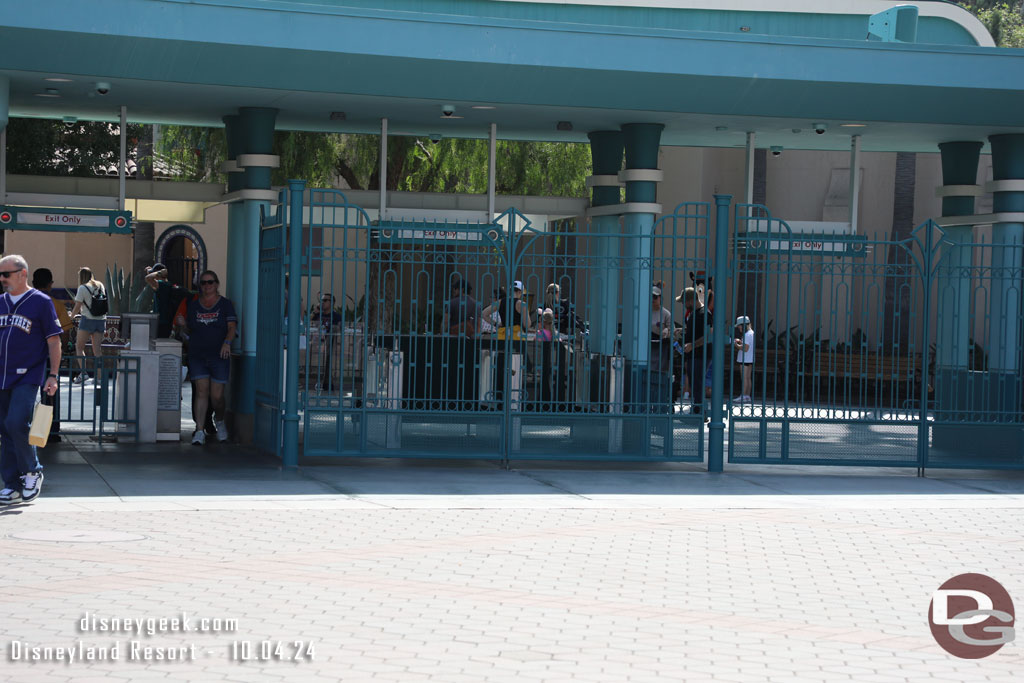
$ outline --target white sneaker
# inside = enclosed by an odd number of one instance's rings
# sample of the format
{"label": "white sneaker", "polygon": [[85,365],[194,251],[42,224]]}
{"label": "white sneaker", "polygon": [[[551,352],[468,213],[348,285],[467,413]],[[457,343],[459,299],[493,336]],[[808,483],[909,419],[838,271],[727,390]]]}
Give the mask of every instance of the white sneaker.
{"label": "white sneaker", "polygon": [[747,403],[752,403],[752,397],[748,395],[744,395],[740,397],[740,402]]}
{"label": "white sneaker", "polygon": [[35,471],[37,472],[28,473],[22,476],[23,488],[21,494],[22,501],[29,502],[39,495],[44,477],[42,471]]}
{"label": "white sneaker", "polygon": [[8,505],[22,502],[22,496],[20,492],[10,488],[5,488],[0,491],[0,505]]}
{"label": "white sneaker", "polygon": [[204,445],[206,436],[204,431],[202,429],[198,429],[194,431],[191,442],[192,445]]}
{"label": "white sneaker", "polygon": [[219,420],[214,422],[216,428],[217,436],[219,442],[227,442],[229,437],[227,429],[224,420]]}
{"label": "white sneaker", "polygon": [[73,384],[84,384],[86,377],[87,376],[83,373],[79,373],[73,380]]}

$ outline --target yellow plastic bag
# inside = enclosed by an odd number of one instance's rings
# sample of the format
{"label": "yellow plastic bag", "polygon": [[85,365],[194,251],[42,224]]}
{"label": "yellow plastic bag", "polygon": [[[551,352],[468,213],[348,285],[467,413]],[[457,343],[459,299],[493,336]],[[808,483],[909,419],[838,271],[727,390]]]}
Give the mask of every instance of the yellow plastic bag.
{"label": "yellow plastic bag", "polygon": [[41,447],[46,446],[48,439],[53,416],[53,407],[38,402],[35,407],[29,435],[29,444],[34,446]]}
{"label": "yellow plastic bag", "polygon": [[[512,340],[519,340],[523,339],[521,328],[518,324],[512,327]],[[507,331],[507,327],[500,327],[498,330],[498,339],[503,341],[506,337]]]}

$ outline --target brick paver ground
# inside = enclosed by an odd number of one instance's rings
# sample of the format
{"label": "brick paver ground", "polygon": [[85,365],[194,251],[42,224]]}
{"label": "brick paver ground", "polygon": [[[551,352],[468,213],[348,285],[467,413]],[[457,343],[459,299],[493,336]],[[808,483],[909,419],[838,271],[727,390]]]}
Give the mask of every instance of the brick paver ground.
{"label": "brick paver ground", "polygon": [[[38,682],[139,680],[196,681],[678,681],[1020,681],[1024,654],[1017,642],[982,660],[958,660],[937,647],[926,626],[930,594],[946,579],[969,570],[989,574],[1024,605],[1024,479],[994,475],[979,479],[926,480],[894,475],[852,478],[757,474],[713,475],[669,470],[653,472],[376,467],[314,467],[292,474],[250,464],[234,475],[194,457],[150,466],[102,462],[67,451],[54,460],[40,501],[0,510],[0,586],[6,598],[0,631],[6,656],[0,679]],[[193,630],[179,633],[155,621],[152,635],[98,630],[82,617],[169,620],[184,614]],[[36,648],[108,648],[119,643],[118,661],[23,661]],[[185,662],[157,659],[180,653],[184,648]],[[77,496],[68,481],[92,493]],[[280,494],[260,487],[281,482]]]}

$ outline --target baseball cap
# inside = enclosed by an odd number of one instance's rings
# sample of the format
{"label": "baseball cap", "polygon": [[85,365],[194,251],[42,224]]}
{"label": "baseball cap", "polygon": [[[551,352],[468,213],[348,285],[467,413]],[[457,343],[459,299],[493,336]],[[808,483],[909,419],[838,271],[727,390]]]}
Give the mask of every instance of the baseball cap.
{"label": "baseball cap", "polygon": [[660,287],[655,286],[653,287],[652,288],[652,295],[660,297],[662,295],[662,291]]}
{"label": "baseball cap", "polygon": [[737,326],[742,325],[749,324],[750,320],[748,316],[738,316],[735,325]]}
{"label": "baseball cap", "polygon": [[513,283],[513,289],[516,290],[523,291],[523,285],[522,281],[516,280]]}

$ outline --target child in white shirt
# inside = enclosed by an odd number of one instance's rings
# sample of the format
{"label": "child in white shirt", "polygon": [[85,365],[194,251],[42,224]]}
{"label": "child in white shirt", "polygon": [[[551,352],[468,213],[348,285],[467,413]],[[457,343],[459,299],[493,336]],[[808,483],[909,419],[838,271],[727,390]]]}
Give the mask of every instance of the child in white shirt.
{"label": "child in white shirt", "polygon": [[735,326],[741,336],[734,338],[734,345],[737,350],[736,362],[741,368],[741,394],[733,402],[748,403],[752,402],[752,374],[754,359],[754,333],[748,316],[739,316],[736,320]]}

